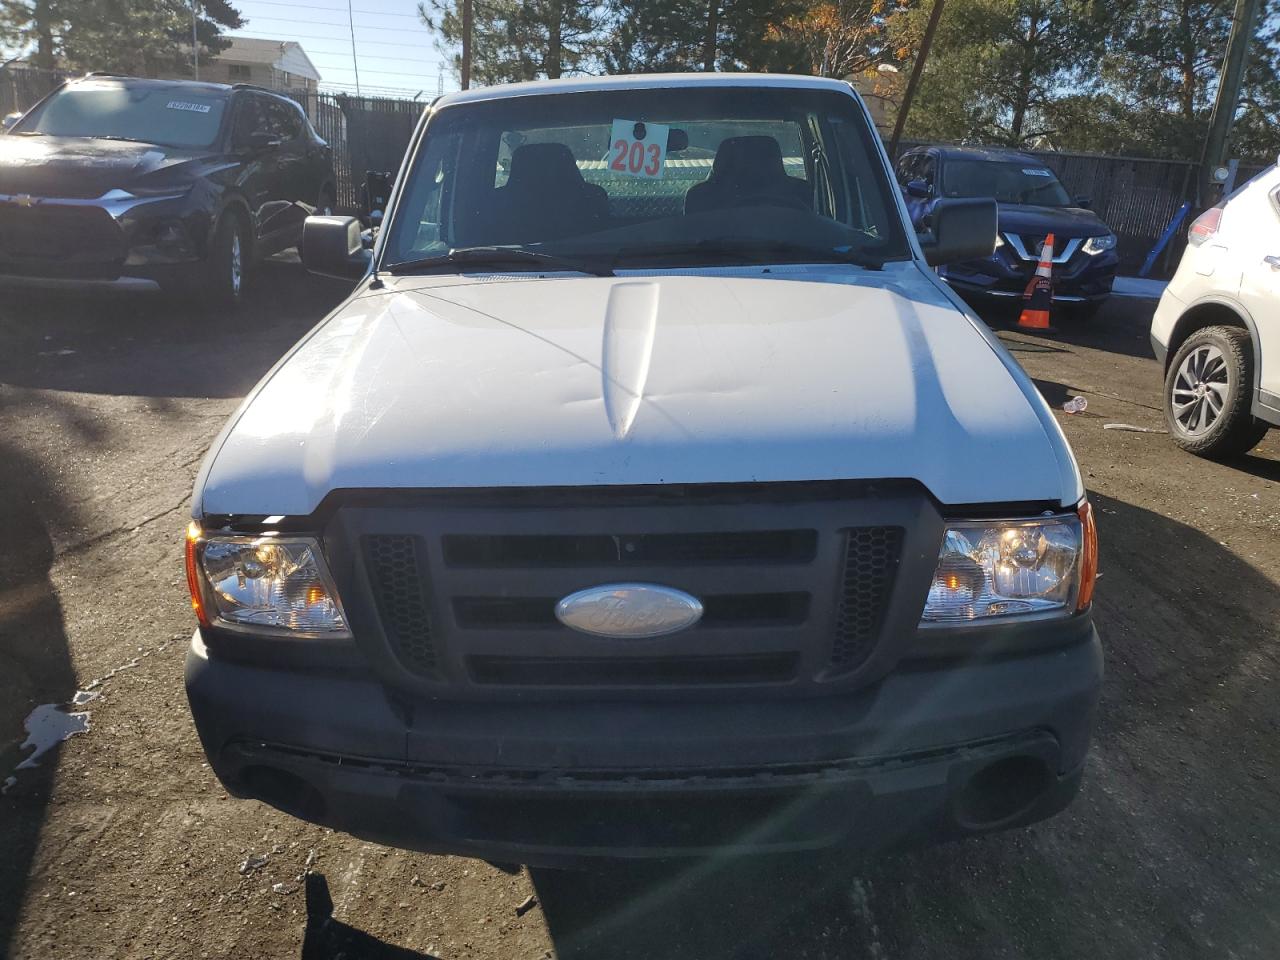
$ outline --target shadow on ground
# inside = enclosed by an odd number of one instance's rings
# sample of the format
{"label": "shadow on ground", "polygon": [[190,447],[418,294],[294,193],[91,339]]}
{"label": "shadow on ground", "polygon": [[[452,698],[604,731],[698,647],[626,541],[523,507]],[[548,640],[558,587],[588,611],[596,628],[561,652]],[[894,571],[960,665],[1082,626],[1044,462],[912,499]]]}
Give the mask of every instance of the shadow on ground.
{"label": "shadow on ground", "polygon": [[244,396],[285,351],[338,304],[352,285],[315,277],[295,263],[269,261],[261,265],[240,312],[228,315],[210,313],[194,302],[155,294],[116,294],[92,297],[63,294],[24,295],[0,301],[0,334],[10,346],[0,358],[0,383],[19,387],[131,396],[232,398]]}
{"label": "shadow on ground", "polygon": [[1114,297],[1107,301],[1097,315],[1088,320],[1077,319],[1070,311],[1055,310],[1052,320],[1054,332],[1046,335],[1034,330],[1024,331],[1017,327],[1017,311],[1008,307],[982,307],[977,309],[978,314],[993,330],[1034,337],[1035,341],[1020,346],[1005,339],[1006,346],[1016,353],[1021,349],[1046,349],[1046,343],[1085,347],[1133,357],[1148,359],[1153,357],[1149,336],[1155,302],[1136,298]]}
{"label": "shadow on ground", "polygon": [[[12,788],[0,798],[0,957],[4,957],[20,914],[53,783],[59,754],[57,747],[44,755],[36,768],[14,770],[26,756],[20,747],[25,737],[22,722],[36,704],[69,702],[75,692],[75,676],[69,653],[62,607],[49,575],[54,559],[52,524],[74,525],[74,512],[42,465],[0,434],[0,781],[16,775]],[[97,428],[68,407],[60,410],[62,427],[88,446],[97,437]],[[22,415],[16,400],[3,400],[6,415]],[[41,413],[50,412],[46,402]]]}
{"label": "shadow on ground", "polygon": [[431,955],[390,945],[333,918],[334,907],[326,878],[320,873],[309,873],[305,879],[307,921],[300,960],[435,960]]}
{"label": "shadow on ground", "polygon": [[619,867],[588,873],[531,871],[560,960],[672,957],[725,958],[1034,958],[1271,956],[1280,936],[1280,800],[1272,787],[1280,703],[1273,693],[1280,600],[1273,583],[1208,536],[1166,517],[1107,497],[1095,496],[1102,536],[1102,573],[1095,616],[1108,650],[1108,678],[1083,794],[1065,814],[1029,829],[862,861],[834,855]]}

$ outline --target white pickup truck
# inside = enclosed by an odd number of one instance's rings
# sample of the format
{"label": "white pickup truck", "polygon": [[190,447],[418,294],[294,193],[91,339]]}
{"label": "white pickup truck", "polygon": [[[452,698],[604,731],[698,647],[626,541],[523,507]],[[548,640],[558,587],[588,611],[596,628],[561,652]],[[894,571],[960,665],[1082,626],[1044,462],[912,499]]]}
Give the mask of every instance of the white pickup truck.
{"label": "white pickup truck", "polygon": [[928,267],[992,252],[995,204],[971,200],[940,203],[928,237],[911,234],[885,152],[853,88],[837,80],[759,75],[659,75],[519,84],[441,96],[421,119],[372,250],[351,218],[311,217],[301,251],[312,271],[356,279],[354,293],[268,373],[214,443],[195,484],[187,572],[199,625],[186,664],[189,702],[211,765],[231,792],[365,838],[414,849],[554,866],[600,857],[796,850],[841,844],[866,849],[988,832],[1045,818],[1068,805],[1080,783],[1103,666],[1091,616],[1097,538],[1079,472],[1051,411],[1000,343]]}

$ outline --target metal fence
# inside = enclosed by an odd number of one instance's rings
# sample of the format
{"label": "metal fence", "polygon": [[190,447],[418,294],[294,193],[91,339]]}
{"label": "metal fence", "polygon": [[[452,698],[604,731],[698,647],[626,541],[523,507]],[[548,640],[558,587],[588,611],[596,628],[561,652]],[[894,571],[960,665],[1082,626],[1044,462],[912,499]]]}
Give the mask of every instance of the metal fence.
{"label": "metal fence", "polygon": [[67,73],[59,70],[42,70],[30,67],[9,65],[0,67],[0,116],[15,112],[25,111],[71,76]]}
{"label": "metal fence", "polygon": [[332,147],[337,181],[337,204],[339,208],[354,209],[360,205],[361,189],[368,171],[397,172],[416,124],[425,106],[422,102],[387,98],[362,97],[311,91],[287,91],[286,95],[297,101],[311,119],[317,131]]}

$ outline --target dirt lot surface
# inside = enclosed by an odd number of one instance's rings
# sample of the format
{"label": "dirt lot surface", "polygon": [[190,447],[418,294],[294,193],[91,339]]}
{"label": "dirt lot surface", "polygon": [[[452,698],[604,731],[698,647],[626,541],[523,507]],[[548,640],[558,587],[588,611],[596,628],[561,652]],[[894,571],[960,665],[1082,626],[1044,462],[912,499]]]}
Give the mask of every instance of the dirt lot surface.
{"label": "dirt lot surface", "polygon": [[0,954],[18,958],[184,957],[695,958],[1002,958],[1275,957],[1280,939],[1280,664],[1280,434],[1274,432],[1253,457],[1225,466],[1178,453],[1165,435],[1103,430],[1110,421],[1159,428],[1159,372],[1146,343],[1151,303],[1114,301],[1093,325],[1049,339],[1008,332],[1005,337],[1053,405],[1078,392],[1090,401],[1086,415],[1061,415],[1100,513],[1102,556],[1097,615],[1109,668],[1095,748],[1082,796],[1066,814],[1026,831],[860,863],[821,858],[611,869],[598,874],[510,873],[482,862],[407,854],[306,825],[255,803],[228,799],[203,762],[182,689],[183,654],[192,626],[181,566],[180,537],[194,474],[207,445],[245,392],[288,346],[341,298],[342,289],[305,278],[295,263],[265,268],[249,308],[235,318],[210,318],[152,301],[0,299],[0,781],[22,760],[23,720],[33,708],[91,688],[89,728],[23,771],[0,803]]}

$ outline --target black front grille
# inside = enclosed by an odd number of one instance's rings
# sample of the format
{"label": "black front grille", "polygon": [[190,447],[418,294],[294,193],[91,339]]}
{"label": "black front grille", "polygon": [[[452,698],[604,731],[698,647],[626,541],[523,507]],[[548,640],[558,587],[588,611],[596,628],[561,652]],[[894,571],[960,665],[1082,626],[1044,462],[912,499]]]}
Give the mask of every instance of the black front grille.
{"label": "black front grille", "polygon": [[[526,491],[491,493],[493,499],[422,495],[420,502],[405,495],[392,505],[353,503],[337,511],[338,523],[347,530],[336,540],[361,543],[373,612],[392,657],[404,671],[397,679],[470,696],[505,685],[525,692],[633,688],[646,690],[768,685],[798,693],[857,676],[872,677],[893,652],[878,656],[888,638],[908,638],[919,610],[896,614],[895,596],[908,543],[912,557],[935,557],[942,522],[918,488],[875,490],[872,495],[833,497],[825,485],[807,501],[790,484],[783,489],[715,494],[700,488],[663,488],[650,498],[634,487],[619,492],[611,505],[600,491],[589,491],[579,500],[560,490],[539,503]],[[701,601],[704,614],[695,625],[672,634],[636,640],[578,632],[560,623],[554,612],[560,599],[587,588],[630,582],[661,585],[689,593]],[[932,574],[921,559],[912,563],[913,584]],[[358,608],[352,620],[358,634],[368,635]]]}
{"label": "black front grille", "polygon": [[453,567],[529,567],[591,564],[604,567],[651,564],[708,563],[777,563],[806,562],[813,559],[817,538],[814,530],[783,530],[709,533],[541,535],[500,535],[492,536],[454,535],[443,538],[445,560]]}
{"label": "black front grille", "polygon": [[881,629],[901,552],[902,529],[895,527],[864,527],[847,531],[842,586],[838,607],[831,663],[835,672],[847,672],[861,665],[870,654]]}
{"label": "black front grille", "polygon": [[794,677],[799,658],[796,653],[714,657],[666,657],[532,658],[481,656],[467,658],[470,672],[476,683],[515,686],[642,686],[653,685],[672,686],[779,683],[788,681]]}
{"label": "black front grille", "polygon": [[8,272],[22,271],[41,276],[68,276],[93,278],[117,276],[124,257],[124,236],[118,224],[104,209],[90,205],[37,204],[28,208],[7,202],[0,204],[0,263]]}
{"label": "black front grille", "polygon": [[405,664],[414,672],[429,676],[435,675],[437,666],[423,566],[420,560],[420,542],[418,537],[403,535],[368,536],[365,541],[368,559],[384,630]]}
{"label": "black front grille", "polygon": [[[705,629],[737,624],[743,626],[794,625],[804,622],[809,612],[810,594],[797,593],[771,593],[707,595],[700,597],[705,612],[694,629]],[[453,606],[456,622],[465,629],[507,628],[540,629],[557,629],[559,624],[555,616],[557,597],[454,597]]]}

